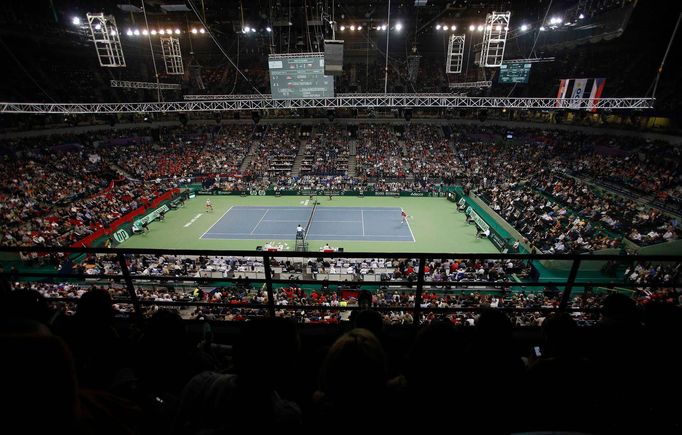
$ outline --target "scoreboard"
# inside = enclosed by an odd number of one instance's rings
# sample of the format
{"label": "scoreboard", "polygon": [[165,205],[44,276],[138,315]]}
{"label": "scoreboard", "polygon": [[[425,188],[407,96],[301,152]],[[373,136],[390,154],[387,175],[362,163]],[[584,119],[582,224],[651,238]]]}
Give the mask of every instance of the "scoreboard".
{"label": "scoreboard", "polygon": [[498,83],[503,84],[512,84],[521,83],[523,84],[528,83],[529,76],[532,64],[530,63],[515,63],[507,64],[503,63],[500,68]]}
{"label": "scoreboard", "polygon": [[334,97],[334,83],[333,76],[324,75],[324,53],[309,53],[298,55],[270,55],[268,61],[272,99],[283,99],[319,98]]}

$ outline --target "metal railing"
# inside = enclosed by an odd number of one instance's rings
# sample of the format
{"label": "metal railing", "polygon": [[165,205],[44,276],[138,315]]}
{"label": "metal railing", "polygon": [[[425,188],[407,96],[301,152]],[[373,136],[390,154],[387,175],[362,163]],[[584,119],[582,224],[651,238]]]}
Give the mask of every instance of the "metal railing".
{"label": "metal railing", "polygon": [[[343,289],[356,289],[362,286],[389,286],[395,289],[414,291],[414,304],[408,307],[398,306],[372,307],[377,311],[411,311],[415,325],[419,324],[421,311],[444,313],[476,311],[482,311],[484,307],[469,307],[425,308],[421,306],[425,289],[451,292],[476,290],[487,287],[494,289],[517,287],[532,288],[563,287],[559,307],[541,307],[523,308],[505,307],[496,309],[514,312],[541,312],[572,311],[589,312],[590,309],[569,307],[571,292],[575,286],[596,288],[605,287],[624,289],[674,287],[677,283],[667,282],[647,283],[590,281],[578,280],[581,265],[593,262],[615,262],[621,265],[632,265],[638,262],[658,264],[682,263],[682,255],[599,255],[467,253],[357,252],[301,252],[279,251],[209,250],[172,249],[127,249],[40,247],[0,247],[4,269],[0,276],[4,280],[22,281],[28,279],[50,282],[56,280],[90,280],[95,279],[124,281],[137,321],[143,321],[142,306],[154,305],[163,306],[197,306],[226,307],[242,309],[262,309],[270,316],[275,316],[276,310],[319,311],[350,311],[360,309],[355,306],[295,305],[275,306],[274,284],[286,284],[295,286],[324,284],[320,279],[290,279],[274,277],[271,262],[293,258],[306,259],[382,259],[411,260],[416,264],[417,280],[368,281],[357,279],[350,281],[328,281],[328,285]],[[425,279],[424,264],[444,259],[471,260],[521,260],[529,263],[541,260],[564,260],[572,262],[567,278],[548,281],[535,280],[525,281],[430,281]],[[258,259],[264,270],[264,278],[186,276],[142,275],[130,273],[127,260],[140,256],[224,257]],[[248,284],[263,283],[267,294],[267,304],[239,304],[187,301],[166,301],[140,300],[135,290],[136,282],[138,286],[150,285],[151,281],[168,284],[186,282]],[[20,270],[8,271],[8,265],[20,262],[20,253],[38,256],[62,254],[63,258],[85,254],[105,255],[110,259],[116,258],[121,274],[97,274],[67,273],[38,270],[24,266]]]}

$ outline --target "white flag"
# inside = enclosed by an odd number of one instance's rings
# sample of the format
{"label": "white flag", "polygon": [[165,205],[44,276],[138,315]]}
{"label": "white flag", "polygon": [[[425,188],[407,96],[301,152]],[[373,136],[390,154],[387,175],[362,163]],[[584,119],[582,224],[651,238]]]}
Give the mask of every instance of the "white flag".
{"label": "white flag", "polygon": [[[572,93],[571,98],[574,99],[580,99],[584,98],[585,89],[587,84],[588,79],[575,79]],[[579,102],[571,102],[571,108],[579,108],[582,104]]]}

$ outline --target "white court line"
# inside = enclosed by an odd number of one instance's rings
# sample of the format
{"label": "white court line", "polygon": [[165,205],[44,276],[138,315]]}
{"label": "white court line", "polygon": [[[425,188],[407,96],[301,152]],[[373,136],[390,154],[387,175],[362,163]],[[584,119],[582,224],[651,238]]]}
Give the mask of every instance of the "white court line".
{"label": "white court line", "polygon": [[202,216],[202,214],[198,214],[193,218],[189,221],[189,222],[184,225],[185,228],[188,227],[193,224],[196,220]]}
{"label": "white court line", "polygon": [[292,234],[262,234],[240,233],[232,233],[212,232],[211,235],[215,235],[242,236],[254,236],[252,235],[259,236],[281,236],[292,237]]}
{"label": "white court line", "polygon": [[[349,221],[342,220],[344,221],[334,220],[323,220],[313,219],[312,223],[322,222],[325,223],[359,223],[362,221],[353,221],[347,220]],[[300,220],[283,220],[277,219],[269,220],[265,219],[267,220],[263,220],[263,222],[272,222],[293,223],[300,223]]]}
{"label": "white court line", "polygon": [[[308,236],[316,236],[343,237],[364,237],[360,235],[356,234],[347,235],[343,234],[331,234],[313,233],[309,233]],[[380,238],[406,238],[409,236],[395,235],[373,235],[370,234],[363,236],[366,237],[373,238],[371,237]]]}
{"label": "white court line", "polygon": [[407,224],[408,226],[408,230],[409,228],[412,239],[413,242],[416,242],[416,239],[415,239],[412,231],[410,226],[409,219],[406,219]]}
{"label": "white court line", "polygon": [[365,229],[364,216],[364,212],[361,208],[360,212],[361,211],[362,230],[362,235],[365,236]]}
{"label": "white court line", "polygon": [[221,221],[224,216],[234,207],[232,205],[210,228],[200,236],[200,239],[204,237],[217,223]]}
{"label": "white court line", "polygon": [[260,220],[257,223],[255,227],[251,230],[250,234],[253,235],[254,232],[263,220],[266,215],[268,214],[269,210],[268,208],[264,213]]}
{"label": "white court line", "polygon": [[363,221],[345,220],[323,220],[313,219],[313,223],[319,222],[328,223],[360,223]]}
{"label": "white court line", "polygon": [[[211,235],[246,236],[253,236],[251,235],[260,236],[281,236],[292,237],[292,234],[261,234],[239,233],[224,233],[212,232]],[[308,234],[311,236],[319,236],[342,237],[361,237],[360,235],[354,234],[347,235],[345,234],[335,234],[331,235],[323,234]],[[409,236],[391,235],[367,235],[364,237],[387,238],[404,238]],[[398,241],[410,241],[408,240],[395,240]],[[361,240],[354,240],[357,241],[363,241]]]}
{"label": "white court line", "polygon": [[[294,207],[274,206],[270,207],[248,206],[234,206],[235,211],[240,211],[245,210],[249,211],[254,210],[263,210],[284,211],[301,211],[301,209],[306,207]],[[311,206],[307,208],[312,208]]]}

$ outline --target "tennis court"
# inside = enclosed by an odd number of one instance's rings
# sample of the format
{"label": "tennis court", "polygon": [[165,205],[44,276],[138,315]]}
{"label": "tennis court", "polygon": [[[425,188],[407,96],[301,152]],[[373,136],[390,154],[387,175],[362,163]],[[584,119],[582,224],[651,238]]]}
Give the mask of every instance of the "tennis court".
{"label": "tennis court", "polygon": [[415,242],[409,223],[401,223],[401,207],[312,207],[308,206],[286,207],[232,206],[201,236],[202,239],[237,240],[295,239],[297,224],[307,228],[307,240],[373,241],[380,242]]}

